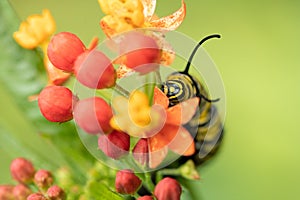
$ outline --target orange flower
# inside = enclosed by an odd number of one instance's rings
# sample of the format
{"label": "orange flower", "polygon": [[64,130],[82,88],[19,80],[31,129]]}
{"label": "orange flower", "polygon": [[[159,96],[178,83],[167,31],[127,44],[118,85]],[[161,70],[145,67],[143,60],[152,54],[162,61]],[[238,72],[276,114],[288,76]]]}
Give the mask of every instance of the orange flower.
{"label": "orange flower", "polygon": [[[184,19],[186,14],[186,8],[184,0],[182,0],[182,5],[180,9],[169,15],[161,18],[157,17],[154,13],[156,5],[156,0],[97,0],[102,10],[106,15],[101,19],[100,24],[103,31],[109,38],[118,34],[124,32],[139,28],[151,28],[160,29],[164,31],[169,31],[174,30],[180,26]],[[167,66],[171,64],[175,58],[175,54],[171,46],[166,41],[162,36],[152,34],[152,36],[158,44],[159,48],[161,52],[160,60],[157,62]],[[125,63],[117,63],[122,65],[117,71],[118,78],[128,75],[132,70],[126,67]]]}
{"label": "orange flower", "polygon": [[109,37],[119,33],[135,29],[136,28],[158,28],[166,30],[175,30],[182,22],[185,17],[186,9],[184,1],[182,0],[182,4],[181,8],[172,14],[165,17],[159,18],[154,14],[155,9],[156,5],[156,0],[97,0],[101,8],[106,15],[100,22],[100,25],[106,35]]}
{"label": "orange flower", "polygon": [[154,94],[154,105],[159,105],[163,107],[166,111],[166,121],[162,129],[156,134],[148,138],[149,152],[149,167],[152,168],[156,167],[163,161],[167,154],[168,149],[180,155],[189,156],[195,153],[195,145],[192,137],[188,131],[182,125],[190,121],[194,115],[198,107],[199,103],[199,98],[196,97],[180,103],[172,107],[168,107],[169,101],[166,95],[162,91],[155,87]]}
{"label": "orange flower", "polygon": [[110,121],[110,124],[114,129],[125,132],[133,137],[147,138],[158,132],[162,128],[164,121],[166,117],[164,110],[161,106],[150,106],[148,98],[146,94],[138,90],[134,90],[130,95],[128,100],[124,96],[119,96],[114,99],[112,103],[115,113],[113,117]]}
{"label": "orange flower", "polygon": [[[117,97],[113,102],[113,106],[115,113],[113,117],[110,121],[110,125],[115,129],[125,132],[131,136],[147,139],[146,148],[144,143],[142,146],[136,146],[134,153],[135,158],[143,163],[148,159],[150,168],[156,168],[165,158],[169,149],[177,154],[187,156],[194,154],[195,150],[195,145],[191,134],[182,125],[190,121],[194,115],[198,107],[199,102],[199,98],[196,97],[180,103],[172,107],[168,107],[169,103],[168,97],[163,92],[157,88],[154,89],[154,104],[150,107],[146,94],[137,90],[131,93],[129,99],[122,97]],[[144,153],[148,153],[149,158],[145,157]],[[148,151],[144,150],[148,147]]]}

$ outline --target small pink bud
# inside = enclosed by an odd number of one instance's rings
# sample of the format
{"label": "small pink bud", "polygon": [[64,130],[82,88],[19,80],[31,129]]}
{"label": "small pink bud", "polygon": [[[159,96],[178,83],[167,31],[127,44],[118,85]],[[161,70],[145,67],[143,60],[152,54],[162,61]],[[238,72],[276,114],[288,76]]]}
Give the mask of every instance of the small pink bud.
{"label": "small pink bud", "polygon": [[14,179],[20,183],[28,183],[32,181],[35,171],[35,170],[31,162],[23,158],[17,158],[13,160],[10,166],[11,176],[12,174],[13,179]]}
{"label": "small pink bud", "polygon": [[141,196],[143,197],[140,197],[136,200],[153,200],[152,196]]}
{"label": "small pink bud", "polygon": [[85,51],[85,47],[81,40],[74,34],[67,32],[61,32],[52,37],[52,38],[48,46],[48,48],[47,52],[50,62],[56,67],[67,72],[73,72],[74,63],[78,56],[84,52]]}
{"label": "small pink bud", "polygon": [[109,123],[109,122],[113,115],[111,107],[101,98],[99,97],[94,97],[90,98],[78,101],[74,109],[74,118],[78,126],[88,133],[92,134],[103,133],[107,133],[111,132],[112,129]]}
{"label": "small pink bud", "polygon": [[154,70],[159,67],[158,63],[160,58],[160,50],[158,45],[155,40],[151,37],[141,33],[137,32],[130,32],[126,34],[125,34],[124,38],[120,44],[120,53],[126,55],[126,58],[124,64],[128,67],[142,73],[147,73]]}
{"label": "small pink bud", "polygon": [[35,173],[34,178],[34,182],[38,188],[45,189],[46,189],[52,185],[53,183],[53,177],[51,173],[52,172],[50,172],[46,170],[40,169],[42,170],[39,170]]}
{"label": "small pink bud", "polygon": [[38,100],[38,104],[41,112],[46,119],[52,122],[65,122],[71,120],[73,117],[72,111],[73,109],[73,104],[75,104],[78,100],[78,98],[73,95],[71,90],[65,87],[61,86],[49,86],[45,88],[44,88],[40,94],[39,95]]}
{"label": "small pink bud", "polygon": [[163,179],[156,185],[154,192],[154,194],[158,200],[166,200],[164,199],[173,200],[180,200],[182,189],[180,185],[176,180],[172,178],[167,177]]}
{"label": "small pink bud", "polygon": [[27,198],[32,192],[26,185],[20,184],[16,186],[15,186],[13,190],[13,195],[14,193],[15,200],[26,200]]}
{"label": "small pink bud", "polygon": [[142,165],[143,165],[147,164],[149,160],[148,156],[148,143],[147,139],[143,138],[141,138],[136,144],[132,151],[134,159],[139,163]]}
{"label": "small pink bud", "polygon": [[53,186],[52,186],[47,190],[47,194],[50,200],[65,200],[66,198],[65,191],[64,193],[63,189],[55,185]]}
{"label": "small pink bud", "polygon": [[104,54],[102,52],[95,50],[91,50],[93,51],[87,51],[80,55],[77,59],[75,63],[74,71],[77,79],[79,82],[88,87],[94,89],[100,89],[113,87],[115,84],[117,75],[115,70],[112,64],[110,59]]}
{"label": "small pink bud", "polygon": [[98,140],[98,147],[108,156],[114,159],[117,159],[128,153],[130,146],[130,136],[127,134],[126,133],[114,130],[114,131],[107,135],[101,135]]}
{"label": "small pink bud", "polygon": [[115,187],[117,192],[123,194],[133,194],[138,190],[141,185],[142,181],[130,170],[121,170],[116,173]]}
{"label": "small pink bud", "polygon": [[43,194],[39,193],[35,193],[30,195],[27,197],[27,200],[47,200],[47,199]]}
{"label": "small pink bud", "polygon": [[14,200],[14,197],[13,192],[14,186],[10,185],[0,185],[0,200]]}

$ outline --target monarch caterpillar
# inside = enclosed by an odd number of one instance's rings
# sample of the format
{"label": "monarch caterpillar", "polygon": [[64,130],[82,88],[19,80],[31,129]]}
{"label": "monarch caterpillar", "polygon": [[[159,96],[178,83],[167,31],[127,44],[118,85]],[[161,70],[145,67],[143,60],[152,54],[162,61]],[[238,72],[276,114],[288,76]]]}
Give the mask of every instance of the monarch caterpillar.
{"label": "monarch caterpillar", "polygon": [[213,156],[218,149],[221,143],[223,135],[223,125],[218,112],[217,107],[211,103],[218,101],[220,99],[211,100],[207,98],[208,94],[204,87],[199,80],[195,77],[189,74],[189,69],[193,58],[200,46],[206,41],[212,38],[220,38],[221,36],[217,34],[213,34],[215,35],[210,35],[201,40],[196,46],[190,56],[184,71],[175,72],[171,74],[167,77],[165,82],[161,84],[161,89],[166,95],[169,99],[169,107],[173,106],[181,102],[189,99],[195,97],[199,97],[199,107],[198,111],[188,123],[184,125],[189,131],[195,139],[196,149],[197,155],[195,154],[192,158],[196,164],[201,164]]}

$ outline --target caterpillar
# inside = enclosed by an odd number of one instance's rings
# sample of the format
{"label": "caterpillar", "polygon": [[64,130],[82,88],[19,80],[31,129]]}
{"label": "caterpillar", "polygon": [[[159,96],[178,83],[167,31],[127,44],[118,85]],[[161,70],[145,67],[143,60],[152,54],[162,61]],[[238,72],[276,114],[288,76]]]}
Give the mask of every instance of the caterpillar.
{"label": "caterpillar", "polygon": [[192,119],[186,124],[184,126],[191,134],[194,138],[196,146],[196,154],[191,157],[195,163],[199,165],[205,162],[215,154],[219,148],[223,137],[223,124],[219,114],[217,107],[212,103],[219,101],[219,99],[212,100],[208,98],[208,93],[205,88],[199,80],[195,77],[189,74],[189,70],[194,56],[201,45],[206,41],[212,38],[220,38],[221,36],[217,34],[213,34],[208,36],[204,38],[196,45],[191,54],[184,70],[172,73],[168,75],[165,82],[161,84],[161,89],[169,99],[169,108],[179,103],[194,97],[198,97],[200,99],[198,112],[196,112]]}

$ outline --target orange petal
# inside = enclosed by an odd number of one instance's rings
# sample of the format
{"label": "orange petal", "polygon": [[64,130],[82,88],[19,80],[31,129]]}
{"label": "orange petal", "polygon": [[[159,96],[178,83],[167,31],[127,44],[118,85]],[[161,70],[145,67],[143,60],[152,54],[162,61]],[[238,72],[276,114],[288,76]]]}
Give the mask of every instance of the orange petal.
{"label": "orange petal", "polygon": [[173,62],[175,58],[175,52],[167,50],[162,50],[161,53],[161,55],[159,63],[162,65],[166,66],[170,66]]}
{"label": "orange petal", "polygon": [[92,50],[97,47],[99,39],[97,38],[99,37],[94,37],[91,41],[89,45],[89,48],[87,49]]}
{"label": "orange petal", "polygon": [[165,158],[166,158],[168,152],[168,148],[166,145],[165,147],[159,150],[151,152],[149,150],[149,168],[155,168],[160,165]]}
{"label": "orange petal", "polygon": [[167,109],[167,122],[165,123],[176,125],[185,124],[191,120],[194,115],[196,111],[199,106],[199,99],[198,97],[194,97],[194,98],[189,99],[174,106]]}
{"label": "orange petal", "polygon": [[158,45],[160,50],[161,50],[161,54],[159,62],[162,65],[169,66],[174,61],[176,53],[175,52],[173,48],[169,42],[165,39],[165,34],[162,32],[153,32],[151,36],[154,38]]}
{"label": "orange petal", "polygon": [[168,16],[155,20],[150,21],[150,24],[152,27],[165,29],[168,30],[174,30],[180,26],[180,25],[183,21],[185,17],[186,13],[186,7],[184,1],[182,0],[182,4],[181,8],[172,14]]}
{"label": "orange petal", "polygon": [[106,21],[102,19],[100,22],[100,26],[103,31],[108,38],[109,38],[114,35],[116,34],[116,30],[110,27],[107,22],[104,22]]}
{"label": "orange petal", "polygon": [[154,90],[154,104],[158,104],[162,106],[163,108],[167,109],[169,104],[169,100],[168,98],[159,88],[155,87]]}
{"label": "orange petal", "polygon": [[166,125],[155,135],[149,138],[149,148],[150,152],[158,151],[159,150],[167,146],[173,140],[177,133],[180,127],[168,124],[164,124]]}
{"label": "orange petal", "polygon": [[46,70],[48,74],[49,79],[48,82],[49,85],[61,85],[68,80],[71,74],[70,73],[66,73],[59,69],[53,66],[47,58],[47,62],[46,60],[45,63]]}
{"label": "orange petal", "polygon": [[146,21],[150,21],[150,20],[152,17],[154,13],[156,5],[156,0],[141,0],[142,3],[144,8],[144,12],[143,10],[144,16]]}
{"label": "orange petal", "polygon": [[121,64],[117,70],[117,78],[121,79],[120,78],[128,76],[134,73],[135,72],[131,69],[127,67],[125,66],[127,65]]}
{"label": "orange petal", "polygon": [[194,141],[192,137],[188,131],[183,127],[180,127],[180,128],[177,133],[173,140],[170,142],[168,146],[171,150],[180,155],[189,156],[194,154],[195,152],[195,146]]}

